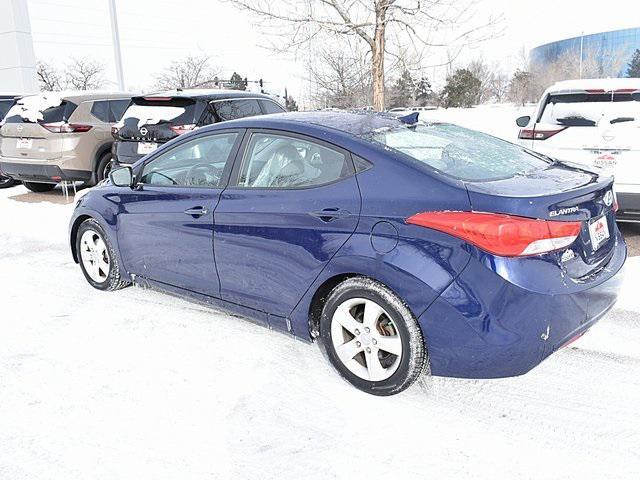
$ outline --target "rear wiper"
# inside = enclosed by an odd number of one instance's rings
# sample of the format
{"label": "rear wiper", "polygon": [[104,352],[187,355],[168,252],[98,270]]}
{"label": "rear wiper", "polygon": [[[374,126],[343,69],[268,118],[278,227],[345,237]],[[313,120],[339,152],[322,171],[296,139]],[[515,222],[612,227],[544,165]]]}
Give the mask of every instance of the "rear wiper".
{"label": "rear wiper", "polygon": [[610,120],[610,124],[613,124],[625,122],[631,122],[635,121],[635,118],[633,117],[620,117]]}
{"label": "rear wiper", "polygon": [[571,117],[559,118],[557,119],[557,123],[564,126],[596,126],[596,122],[592,120],[577,116],[569,116]]}

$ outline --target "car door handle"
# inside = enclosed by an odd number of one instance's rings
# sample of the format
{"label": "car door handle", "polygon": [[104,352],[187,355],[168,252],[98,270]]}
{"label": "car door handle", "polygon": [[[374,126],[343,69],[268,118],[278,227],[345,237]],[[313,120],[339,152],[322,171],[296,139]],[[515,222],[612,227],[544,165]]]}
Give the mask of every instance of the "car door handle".
{"label": "car door handle", "polygon": [[184,212],[185,214],[190,215],[196,218],[199,217],[206,215],[208,211],[205,207],[199,206],[198,207],[194,207],[186,210]]}
{"label": "car door handle", "polygon": [[309,214],[314,217],[318,218],[324,222],[329,222],[336,219],[352,215],[349,211],[337,208],[327,208],[320,211],[310,212]]}

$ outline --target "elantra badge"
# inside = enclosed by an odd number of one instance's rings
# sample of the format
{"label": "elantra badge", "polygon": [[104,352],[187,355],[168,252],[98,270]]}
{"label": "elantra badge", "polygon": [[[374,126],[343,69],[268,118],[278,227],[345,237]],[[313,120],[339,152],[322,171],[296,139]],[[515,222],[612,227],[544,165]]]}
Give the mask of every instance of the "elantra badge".
{"label": "elantra badge", "polygon": [[552,217],[574,213],[578,212],[579,211],[579,207],[577,206],[573,206],[575,207],[569,207],[556,210],[550,211],[549,216]]}
{"label": "elantra badge", "polygon": [[603,200],[606,206],[612,206],[614,198],[614,196],[612,190],[608,190],[610,191],[607,191],[603,198]]}

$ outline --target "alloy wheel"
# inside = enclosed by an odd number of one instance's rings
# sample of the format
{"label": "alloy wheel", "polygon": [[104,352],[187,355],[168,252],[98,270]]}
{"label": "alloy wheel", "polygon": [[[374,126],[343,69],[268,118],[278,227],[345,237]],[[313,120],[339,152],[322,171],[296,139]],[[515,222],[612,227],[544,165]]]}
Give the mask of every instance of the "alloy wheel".
{"label": "alloy wheel", "polygon": [[362,379],[376,382],[385,380],[392,376],[399,366],[402,355],[402,341],[397,328],[390,316],[383,307],[371,300],[363,298],[353,298],[345,301],[336,309],[331,321],[331,339],[337,356],[347,369]]}
{"label": "alloy wheel", "polygon": [[109,275],[111,266],[110,258],[107,246],[100,234],[92,230],[88,230],[83,233],[80,241],[81,261],[86,272],[92,280],[98,283],[102,283],[106,281]]}

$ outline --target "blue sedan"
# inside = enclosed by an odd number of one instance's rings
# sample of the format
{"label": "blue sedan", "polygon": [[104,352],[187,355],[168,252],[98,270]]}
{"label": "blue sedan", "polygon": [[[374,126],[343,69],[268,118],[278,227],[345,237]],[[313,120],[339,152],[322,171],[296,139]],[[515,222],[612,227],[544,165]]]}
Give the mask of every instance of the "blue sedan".
{"label": "blue sedan", "polygon": [[613,306],[617,297],[618,273],[626,258],[626,247],[615,222],[616,203],[611,179],[587,169],[553,160],[489,136],[448,124],[428,124],[371,113],[314,112],[271,115],[221,123],[180,136],[131,166],[112,171],[110,180],[89,191],[77,204],[70,226],[70,248],[87,281],[98,290],[113,290],[135,283],[204,301],[308,341],[318,340],[330,362],[353,385],[372,394],[391,395],[409,387],[422,373],[463,378],[497,378],[524,374],[557,350],[580,336]]}

